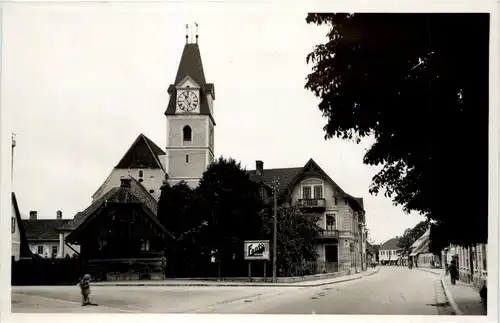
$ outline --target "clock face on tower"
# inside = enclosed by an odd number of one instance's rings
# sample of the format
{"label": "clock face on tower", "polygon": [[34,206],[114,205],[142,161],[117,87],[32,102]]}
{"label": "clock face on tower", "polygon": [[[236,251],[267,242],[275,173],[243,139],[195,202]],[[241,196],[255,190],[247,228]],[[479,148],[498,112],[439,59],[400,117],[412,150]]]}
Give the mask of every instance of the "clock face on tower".
{"label": "clock face on tower", "polygon": [[192,111],[197,108],[199,101],[197,95],[192,91],[187,91],[183,92],[179,95],[177,103],[179,108],[184,111],[188,112]]}

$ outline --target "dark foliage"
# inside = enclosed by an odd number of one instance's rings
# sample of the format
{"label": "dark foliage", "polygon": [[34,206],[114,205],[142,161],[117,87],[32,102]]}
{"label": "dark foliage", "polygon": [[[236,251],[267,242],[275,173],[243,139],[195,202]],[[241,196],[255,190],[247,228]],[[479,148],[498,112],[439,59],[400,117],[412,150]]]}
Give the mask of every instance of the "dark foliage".
{"label": "dark foliage", "polygon": [[210,165],[204,173],[197,189],[198,204],[199,210],[206,224],[201,231],[205,247],[214,252],[218,262],[227,264],[223,267],[232,266],[244,266],[243,259],[243,241],[254,239],[259,235],[260,223],[259,213],[263,207],[258,192],[258,187],[256,183],[250,180],[248,173],[234,159],[221,157]]}
{"label": "dark foliage", "polygon": [[[488,196],[488,96],[489,50],[489,14],[309,14],[306,19],[307,23],[330,26],[326,43],[318,45],[306,60],[313,64],[312,73],[308,75],[306,87],[321,99],[319,109],[328,120],[325,128],[326,138],[336,137],[358,141],[372,135],[376,141],[364,156],[363,163],[370,165],[383,165],[381,171],[373,178],[370,192],[375,195],[382,191],[406,212],[416,211],[436,221],[448,232],[448,242],[464,245],[487,242]],[[464,207],[464,203],[474,205],[473,209]]]}
{"label": "dark foliage", "polygon": [[[303,271],[307,269],[306,262],[315,261],[318,257],[315,244],[313,239],[318,236],[322,229],[317,224],[319,219],[318,215],[302,213],[296,205],[291,207],[279,207],[277,212],[278,214],[277,265],[279,276],[288,276],[305,274]],[[261,230],[261,238],[271,241],[271,249],[273,238],[273,215],[272,208],[267,208],[262,212],[263,224]],[[296,267],[303,265],[303,270]]]}
{"label": "dark foliage", "polygon": [[18,285],[75,285],[82,276],[82,264],[80,259],[76,257],[56,258],[42,258],[36,254],[31,258],[25,258],[12,262],[12,271],[11,282],[13,286]]}
{"label": "dark foliage", "polygon": [[412,244],[424,234],[429,228],[430,222],[428,221],[421,221],[414,227],[410,229],[406,229],[402,237],[398,241],[398,247],[402,249],[400,254],[403,256],[408,256],[411,252],[411,248]]}

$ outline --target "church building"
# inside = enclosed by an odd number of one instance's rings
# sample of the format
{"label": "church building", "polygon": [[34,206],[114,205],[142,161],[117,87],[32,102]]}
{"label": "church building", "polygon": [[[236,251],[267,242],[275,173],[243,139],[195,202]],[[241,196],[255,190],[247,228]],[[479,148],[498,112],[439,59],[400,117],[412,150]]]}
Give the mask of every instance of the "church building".
{"label": "church building", "polygon": [[92,204],[86,209],[78,214],[59,230],[64,233],[64,244],[80,246],[80,256],[86,265],[86,269],[96,279],[114,280],[135,279],[163,279],[166,261],[163,248],[165,244],[174,243],[175,239],[160,222],[157,217],[160,189],[167,174],[171,186],[183,180],[193,188],[197,186],[206,168],[214,159],[214,130],[213,103],[215,99],[214,84],[206,83],[197,36],[195,42],[189,42],[187,35],[186,40],[174,82],[167,88],[170,96],[165,112],[166,120],[166,146],[164,150],[143,134],[139,135],[92,197]]}

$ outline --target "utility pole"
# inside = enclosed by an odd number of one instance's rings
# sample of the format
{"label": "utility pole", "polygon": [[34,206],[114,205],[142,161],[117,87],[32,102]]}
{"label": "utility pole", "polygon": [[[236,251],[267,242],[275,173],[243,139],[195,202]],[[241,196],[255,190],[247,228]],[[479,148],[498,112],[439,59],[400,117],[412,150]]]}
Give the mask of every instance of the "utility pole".
{"label": "utility pole", "polygon": [[[16,145],[15,133],[12,133],[12,148],[11,165],[11,185],[13,185],[13,181],[14,165],[14,149]],[[13,188],[12,189],[13,191]]]}
{"label": "utility pole", "polygon": [[272,183],[273,193],[274,206],[273,231],[273,283],[276,283],[277,281],[276,271],[277,267],[277,228],[278,230],[277,221],[277,197],[278,193],[279,179],[275,175]]}

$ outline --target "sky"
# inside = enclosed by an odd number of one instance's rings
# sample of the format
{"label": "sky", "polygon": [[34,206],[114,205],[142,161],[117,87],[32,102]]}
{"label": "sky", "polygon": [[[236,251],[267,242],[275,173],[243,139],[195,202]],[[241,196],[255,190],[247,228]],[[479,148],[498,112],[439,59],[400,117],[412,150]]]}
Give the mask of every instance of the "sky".
{"label": "sky", "polygon": [[13,184],[22,214],[27,216],[30,210],[37,210],[39,218],[55,218],[57,210],[61,210],[64,218],[71,218],[91,204],[91,197],[139,134],[143,133],[164,149],[166,142],[166,118],[164,114],[168,100],[167,88],[174,80],[185,39],[185,24],[197,22],[199,26],[199,43],[207,82],[215,84],[215,154],[237,159],[248,169],[255,169],[255,160],[262,160],[265,168],[298,167],[312,158],[349,194],[364,198],[367,222],[371,239],[376,243],[391,239],[425,218],[416,214],[404,214],[401,207],[395,207],[387,197],[370,195],[368,191],[371,180],[379,168],[362,164],[363,155],[373,141],[367,140],[360,145],[339,139],[325,140],[322,128],[327,122],[317,107],[320,100],[304,87],[306,77],[313,67],[306,64],[305,58],[315,45],[325,41],[326,29],[305,23],[306,13],[281,11],[263,12],[229,9],[212,16],[203,10],[182,10],[166,4],[130,5],[45,5],[4,5],[2,39],[2,109],[8,109],[11,130],[16,133],[17,143],[14,156],[14,177]]}

